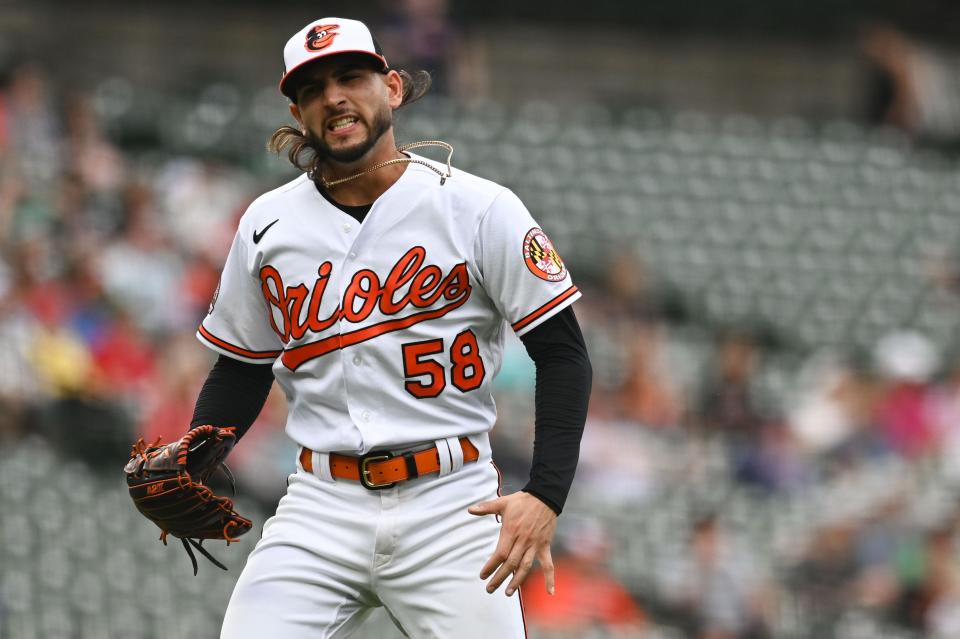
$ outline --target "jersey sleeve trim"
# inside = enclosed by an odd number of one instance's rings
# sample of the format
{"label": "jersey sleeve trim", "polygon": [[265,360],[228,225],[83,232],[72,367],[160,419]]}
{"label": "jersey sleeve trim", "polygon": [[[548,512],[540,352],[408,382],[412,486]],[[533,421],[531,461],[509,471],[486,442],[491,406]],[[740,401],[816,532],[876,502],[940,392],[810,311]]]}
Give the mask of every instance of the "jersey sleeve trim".
{"label": "jersey sleeve trim", "polygon": [[518,321],[512,324],[513,329],[519,336],[547,319],[552,315],[577,300],[581,295],[579,290],[574,284],[563,292],[548,302]]}
{"label": "jersey sleeve trim", "polygon": [[271,362],[277,358],[282,351],[256,351],[245,349],[230,343],[212,334],[201,324],[197,331],[197,336],[201,341],[206,343],[215,349],[233,357],[247,360],[251,360],[257,363],[261,363],[267,360]]}

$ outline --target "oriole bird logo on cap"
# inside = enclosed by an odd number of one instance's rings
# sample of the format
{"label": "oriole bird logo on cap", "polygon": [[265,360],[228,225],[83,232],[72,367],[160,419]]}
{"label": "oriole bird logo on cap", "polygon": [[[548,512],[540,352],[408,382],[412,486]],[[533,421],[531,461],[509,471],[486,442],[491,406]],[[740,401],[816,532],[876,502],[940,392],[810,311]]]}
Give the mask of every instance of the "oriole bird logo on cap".
{"label": "oriole bird logo on cap", "polygon": [[315,26],[307,33],[306,37],[305,48],[310,51],[318,51],[326,48],[331,45],[334,39],[338,34],[339,25],[333,24],[328,25],[319,25]]}

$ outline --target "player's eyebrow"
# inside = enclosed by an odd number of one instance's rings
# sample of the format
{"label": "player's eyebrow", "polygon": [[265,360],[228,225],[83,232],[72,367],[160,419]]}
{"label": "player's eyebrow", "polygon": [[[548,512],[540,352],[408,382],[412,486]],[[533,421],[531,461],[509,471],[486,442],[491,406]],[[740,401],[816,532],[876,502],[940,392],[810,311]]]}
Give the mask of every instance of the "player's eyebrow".
{"label": "player's eyebrow", "polygon": [[[298,80],[295,94],[299,97],[320,89],[324,83],[325,72],[316,69],[305,69],[302,77]],[[352,72],[361,71],[370,68],[361,61],[358,60],[354,61],[345,61],[334,67],[330,72],[330,78],[337,79]]]}

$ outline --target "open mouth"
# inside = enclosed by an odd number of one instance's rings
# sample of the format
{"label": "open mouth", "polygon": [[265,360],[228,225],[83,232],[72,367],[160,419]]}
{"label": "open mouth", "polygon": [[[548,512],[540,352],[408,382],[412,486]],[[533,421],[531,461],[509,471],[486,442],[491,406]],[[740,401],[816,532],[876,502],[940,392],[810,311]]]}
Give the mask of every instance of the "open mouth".
{"label": "open mouth", "polygon": [[327,124],[327,130],[334,132],[342,131],[349,128],[358,122],[358,118],[354,116],[343,116],[330,120]]}

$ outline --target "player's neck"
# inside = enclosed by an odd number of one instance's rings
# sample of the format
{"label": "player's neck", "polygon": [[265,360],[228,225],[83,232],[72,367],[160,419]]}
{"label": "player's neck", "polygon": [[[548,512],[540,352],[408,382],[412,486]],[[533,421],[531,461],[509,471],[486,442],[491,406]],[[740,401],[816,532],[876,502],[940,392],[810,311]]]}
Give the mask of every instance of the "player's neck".
{"label": "player's neck", "polygon": [[[397,163],[380,168],[343,183],[326,189],[330,196],[339,203],[348,206],[357,206],[371,204],[396,182],[406,169],[408,163]],[[324,162],[321,168],[321,172],[327,183],[356,175],[382,162],[405,156],[396,149],[395,140],[391,130],[380,138],[376,145],[360,160],[350,163]]]}

